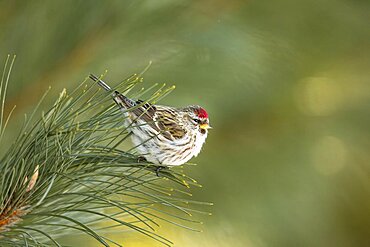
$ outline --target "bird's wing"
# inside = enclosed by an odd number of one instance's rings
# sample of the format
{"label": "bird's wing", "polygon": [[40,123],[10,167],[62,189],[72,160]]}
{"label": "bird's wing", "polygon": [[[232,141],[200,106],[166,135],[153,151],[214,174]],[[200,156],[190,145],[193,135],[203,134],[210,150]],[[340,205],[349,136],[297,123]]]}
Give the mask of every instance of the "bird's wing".
{"label": "bird's wing", "polygon": [[182,126],[182,121],[180,121],[180,116],[174,111],[171,108],[163,106],[157,106],[157,108],[155,114],[155,122],[156,124],[162,132],[166,133],[168,134],[164,136],[168,139],[171,140],[181,139],[185,136],[187,132],[183,125]]}
{"label": "bird's wing", "polygon": [[149,103],[145,103],[141,100],[134,101],[123,95],[118,92],[115,92],[114,99],[120,108],[128,109],[133,108],[129,112],[133,118],[133,120],[137,119],[141,119],[167,139],[170,140],[182,139],[186,134],[186,129],[182,126],[178,116],[176,112],[169,107],[157,105],[153,105]]}
{"label": "bird's wing", "polygon": [[[117,91],[114,91],[112,95],[114,100],[121,110],[126,110],[130,109],[129,113],[133,118],[133,120],[137,119],[141,119],[147,123],[151,127],[161,134],[169,140],[181,139],[186,136],[187,130],[182,126],[179,115],[172,108],[164,106],[154,105],[147,103],[145,103],[141,100],[135,101],[123,95]],[[107,91],[113,91],[111,87],[106,84],[106,83],[96,76],[91,74],[89,77]]]}
{"label": "bird's wing", "polygon": [[148,103],[145,103],[141,100],[134,101],[116,91],[114,95],[113,96],[114,101],[116,102],[120,109],[130,109],[130,114],[132,114],[134,120],[135,119],[140,118],[146,122],[153,122],[154,115],[156,110],[155,106],[152,105]]}

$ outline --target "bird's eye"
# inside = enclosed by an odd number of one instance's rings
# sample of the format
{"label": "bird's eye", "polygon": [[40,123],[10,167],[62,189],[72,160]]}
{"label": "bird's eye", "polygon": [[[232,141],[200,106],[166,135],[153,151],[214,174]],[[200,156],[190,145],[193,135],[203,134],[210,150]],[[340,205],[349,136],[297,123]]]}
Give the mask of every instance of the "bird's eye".
{"label": "bird's eye", "polygon": [[199,124],[201,122],[199,121],[201,120],[197,119],[194,118],[193,120],[194,122]]}

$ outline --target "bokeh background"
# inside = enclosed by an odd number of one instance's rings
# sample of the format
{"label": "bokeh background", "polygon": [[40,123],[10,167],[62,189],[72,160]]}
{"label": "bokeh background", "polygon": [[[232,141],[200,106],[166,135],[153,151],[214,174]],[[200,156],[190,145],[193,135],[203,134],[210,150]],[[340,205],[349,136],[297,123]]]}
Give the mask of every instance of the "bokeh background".
{"label": "bokeh background", "polygon": [[[0,60],[5,61],[7,54],[16,54],[17,58],[12,74],[7,98],[9,106],[18,105],[8,133],[16,129],[25,112],[30,112],[49,85],[53,88],[47,102],[52,102],[62,88],[71,89],[85,79],[90,72],[98,74],[108,70],[105,81],[117,82],[142,69],[152,60],[152,67],[144,74],[147,87],[156,82],[176,84],[177,89],[163,100],[163,104],[182,106],[190,104],[200,104],[208,110],[213,129],[200,156],[192,161],[199,165],[186,168],[204,187],[191,189],[195,200],[214,202],[214,206],[203,209],[212,212],[214,216],[203,216],[203,233],[196,233],[164,224],[158,232],[175,241],[176,246],[251,246],[370,246],[370,31],[370,2],[366,0],[321,0],[307,1],[287,0],[273,1],[211,0],[187,1],[183,0],[137,1],[0,1]],[[124,233],[114,235],[127,246],[162,246],[140,235]],[[97,246],[94,241],[71,235],[66,241],[77,246]]]}

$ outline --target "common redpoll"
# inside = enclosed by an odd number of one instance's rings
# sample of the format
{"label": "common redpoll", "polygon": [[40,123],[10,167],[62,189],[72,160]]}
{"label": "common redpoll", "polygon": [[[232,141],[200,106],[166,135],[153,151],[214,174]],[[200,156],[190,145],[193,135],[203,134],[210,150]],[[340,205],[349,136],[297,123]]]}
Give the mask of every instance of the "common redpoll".
{"label": "common redpoll", "polygon": [[124,123],[132,133],[131,138],[139,154],[149,162],[156,164],[167,166],[174,166],[181,165],[188,161],[193,157],[198,155],[207,137],[208,131],[210,128],[208,115],[205,109],[197,105],[193,105],[182,108],[178,108],[160,105],[153,105],[139,100],[135,101],[123,95],[117,91],[113,91],[107,84],[95,76],[90,74],[90,78],[96,82],[103,88],[108,91],[112,92],[112,97],[126,117]]}

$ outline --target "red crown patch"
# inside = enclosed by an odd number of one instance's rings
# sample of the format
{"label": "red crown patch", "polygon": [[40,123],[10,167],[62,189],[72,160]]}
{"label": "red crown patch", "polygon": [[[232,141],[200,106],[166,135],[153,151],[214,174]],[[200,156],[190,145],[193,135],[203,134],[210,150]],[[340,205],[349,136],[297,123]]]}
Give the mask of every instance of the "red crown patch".
{"label": "red crown patch", "polygon": [[205,109],[201,108],[198,110],[198,117],[201,118],[208,118],[208,114]]}

